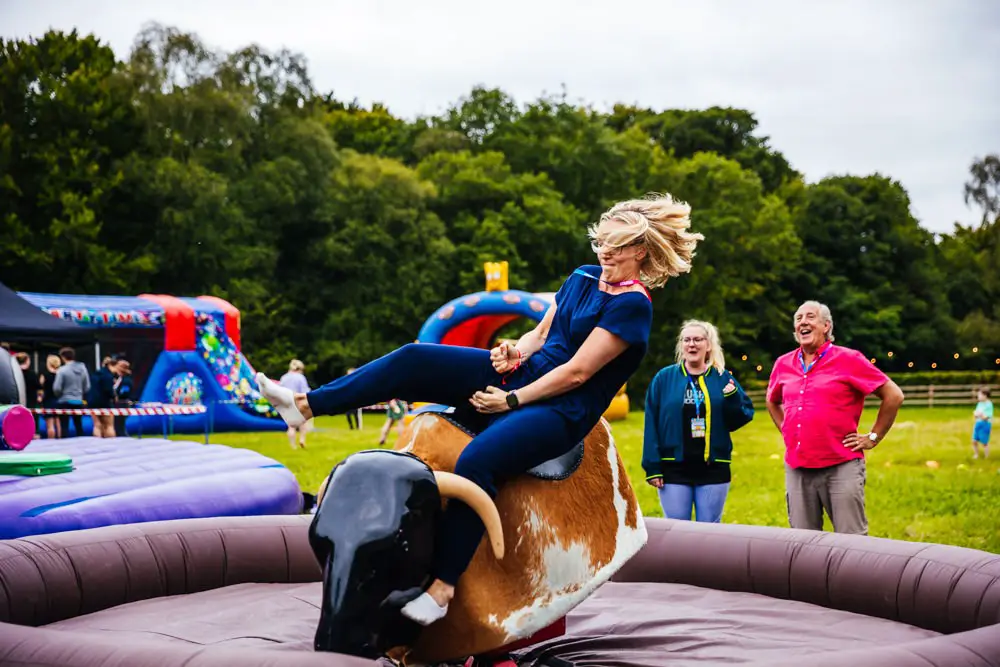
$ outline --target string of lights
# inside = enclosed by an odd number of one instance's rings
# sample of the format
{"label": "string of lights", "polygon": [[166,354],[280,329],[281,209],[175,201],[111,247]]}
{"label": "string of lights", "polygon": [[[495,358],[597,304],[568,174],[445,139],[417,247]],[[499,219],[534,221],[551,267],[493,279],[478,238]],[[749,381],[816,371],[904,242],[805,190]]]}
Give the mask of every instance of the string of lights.
{"label": "string of lights", "polygon": [[[911,360],[906,362],[906,368],[918,370],[929,367],[930,370],[936,370],[940,367],[938,361],[933,361],[928,365],[918,363]],[[890,360],[894,361],[898,359],[898,355],[893,351],[886,352],[886,361]],[[959,370],[971,371],[982,370],[991,370],[988,364],[984,364],[982,368],[964,368]],[[993,360],[992,366],[1000,370],[1000,355]],[[955,352],[952,356],[952,360],[959,361],[962,357],[962,352]],[[755,369],[758,373],[763,372],[766,367],[762,364],[756,364]],[[972,355],[979,355],[980,349],[977,345],[971,348]],[[869,358],[872,364],[879,364],[878,358],[874,356]],[[750,361],[748,354],[743,354],[740,359],[744,362]],[[981,356],[986,361],[990,355],[985,354]]]}

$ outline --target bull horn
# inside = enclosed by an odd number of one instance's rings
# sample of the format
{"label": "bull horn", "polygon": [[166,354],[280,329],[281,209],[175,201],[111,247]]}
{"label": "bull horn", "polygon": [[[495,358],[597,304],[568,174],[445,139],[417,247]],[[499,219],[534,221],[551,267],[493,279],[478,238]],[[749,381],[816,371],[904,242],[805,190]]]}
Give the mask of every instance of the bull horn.
{"label": "bull horn", "polygon": [[315,503],[317,510],[321,503],[326,491],[329,482],[332,475],[327,475],[329,476],[325,477],[318,490]]}
{"label": "bull horn", "polygon": [[502,526],[498,511],[492,499],[483,489],[468,479],[456,474],[442,471],[434,471],[440,495],[446,498],[455,498],[465,503],[480,517],[488,534],[495,557],[499,560],[504,557],[504,543]]}

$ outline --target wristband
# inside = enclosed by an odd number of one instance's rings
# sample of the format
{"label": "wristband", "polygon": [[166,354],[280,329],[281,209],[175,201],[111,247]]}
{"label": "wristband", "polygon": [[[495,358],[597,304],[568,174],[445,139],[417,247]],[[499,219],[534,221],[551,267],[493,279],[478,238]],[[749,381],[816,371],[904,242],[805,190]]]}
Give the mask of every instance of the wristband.
{"label": "wristband", "polygon": [[517,351],[518,355],[518,359],[508,373],[512,373],[516,371],[521,366],[522,362],[522,355],[520,350],[515,347],[515,351]]}
{"label": "wristband", "polygon": [[514,349],[518,352],[518,360],[513,367],[502,376],[501,380],[501,384],[505,385],[508,377],[509,377],[517,371],[521,365],[522,355],[520,350],[515,347]]}

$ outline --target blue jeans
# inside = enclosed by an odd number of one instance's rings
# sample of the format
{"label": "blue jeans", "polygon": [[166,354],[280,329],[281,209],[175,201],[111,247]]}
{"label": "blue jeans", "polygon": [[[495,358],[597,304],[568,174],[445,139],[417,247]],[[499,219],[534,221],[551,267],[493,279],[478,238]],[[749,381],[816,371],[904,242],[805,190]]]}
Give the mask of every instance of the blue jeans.
{"label": "blue jeans", "polygon": [[[315,415],[339,414],[394,398],[410,402],[425,401],[458,407],[467,405],[472,394],[491,385],[501,387],[501,378],[492,367],[488,350],[437,344],[408,344],[345,375],[307,394],[309,405]],[[574,427],[562,414],[542,404],[528,405],[494,416],[489,425],[471,440],[457,460],[454,472],[474,482],[495,498],[499,483],[563,454],[577,444]],[[475,512],[463,503],[451,501],[447,503],[438,531],[433,575],[445,582],[455,585],[473,557],[485,531],[484,525]],[[519,387],[527,378],[514,378],[504,389]]]}
{"label": "blue jeans", "polygon": [[720,522],[730,483],[697,485],[666,484],[658,490],[661,507],[666,518],[684,520],[691,520],[692,508],[695,510],[696,520],[700,522]]}
{"label": "blue jeans", "polygon": [[[69,438],[70,430],[69,425],[72,418],[75,431],[74,434],[77,437],[82,437],[86,435],[83,428],[83,416],[79,414],[72,415],[59,415],[59,419],[61,427],[61,438]],[[57,403],[56,407],[60,409],[80,409],[85,407],[82,400],[72,400],[68,401],[61,401]]]}

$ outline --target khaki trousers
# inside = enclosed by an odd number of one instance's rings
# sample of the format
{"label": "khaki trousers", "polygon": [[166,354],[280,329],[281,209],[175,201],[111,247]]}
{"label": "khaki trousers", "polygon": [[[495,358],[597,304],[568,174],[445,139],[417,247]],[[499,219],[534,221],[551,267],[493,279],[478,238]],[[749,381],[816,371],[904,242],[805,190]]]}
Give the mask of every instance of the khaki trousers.
{"label": "khaki trousers", "polygon": [[865,508],[866,463],[864,459],[855,459],[830,467],[814,469],[785,467],[786,499],[789,523],[792,528],[823,530],[823,511],[829,516],[835,532],[867,535],[868,525]]}

